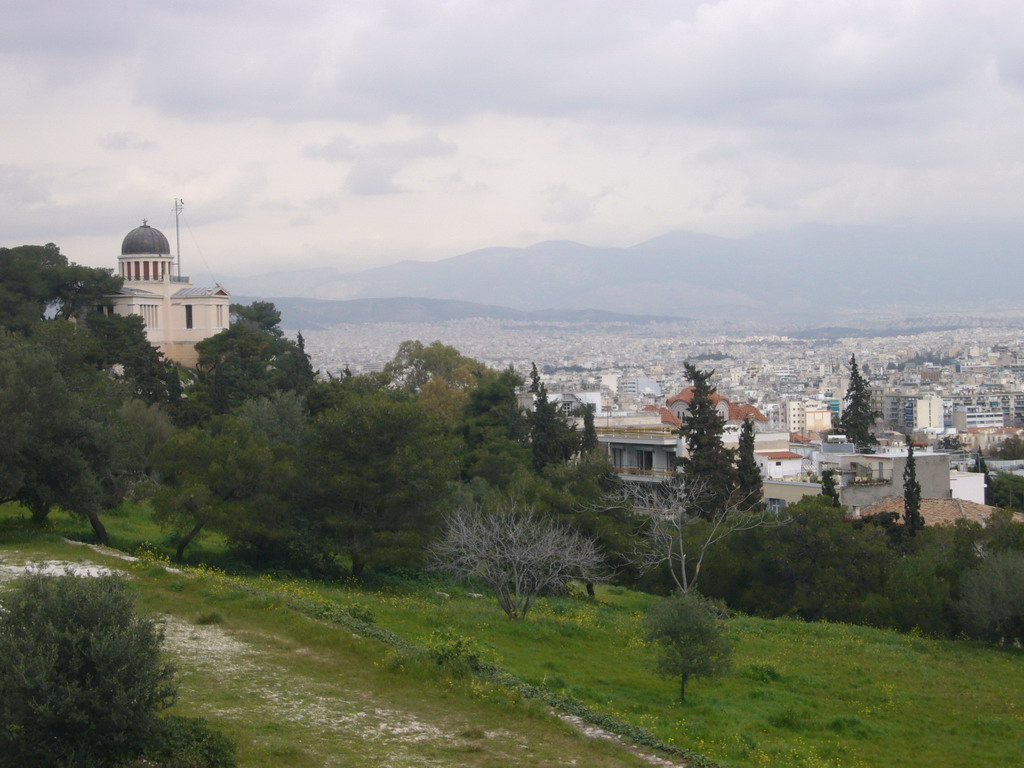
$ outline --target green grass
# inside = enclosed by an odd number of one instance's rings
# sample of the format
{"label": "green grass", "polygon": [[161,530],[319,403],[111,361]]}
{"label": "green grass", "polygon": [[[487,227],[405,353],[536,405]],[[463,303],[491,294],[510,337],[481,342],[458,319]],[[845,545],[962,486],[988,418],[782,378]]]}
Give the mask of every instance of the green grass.
{"label": "green grass", "polygon": [[[407,765],[433,761],[455,765],[554,765],[569,754],[581,765],[630,765],[634,759],[611,745],[579,738],[551,719],[543,705],[471,677],[454,678],[423,658],[297,615],[284,606],[297,600],[332,601],[373,616],[375,624],[421,646],[440,628],[475,639],[489,657],[525,681],[576,696],[592,708],[649,729],[665,742],[685,746],[732,766],[965,768],[1024,765],[1024,651],[993,649],[968,641],[941,641],[856,626],[736,617],[728,622],[735,645],[734,670],[719,681],[692,680],[683,706],[676,701],[677,684],[657,678],[650,669],[651,650],[640,639],[640,617],[653,598],[616,587],[599,589],[597,603],[569,598],[541,599],[525,622],[509,622],[491,598],[474,598],[458,585],[383,588],[174,575],[152,565],[136,576],[147,608],[180,617],[197,631],[223,631],[257,649],[259,664],[229,675],[233,684],[225,686],[221,669],[187,668],[182,713],[205,715],[244,744],[245,765],[326,765],[336,749],[340,765],[372,765],[382,754],[358,739],[341,745],[331,735],[281,717],[280,710],[252,705],[264,680],[274,699],[315,712],[326,703],[387,693],[388,701],[369,708],[412,712],[425,721],[446,723],[446,737],[410,743]],[[32,538],[24,528],[0,517],[0,540],[19,550],[29,540],[34,557],[91,557],[91,551],[62,544],[55,536]],[[529,735],[528,746],[512,747],[486,734],[504,729]],[[113,516],[106,520],[125,540],[144,534],[145,522],[134,521],[126,534]],[[343,686],[325,686],[328,677],[343,680]]]}

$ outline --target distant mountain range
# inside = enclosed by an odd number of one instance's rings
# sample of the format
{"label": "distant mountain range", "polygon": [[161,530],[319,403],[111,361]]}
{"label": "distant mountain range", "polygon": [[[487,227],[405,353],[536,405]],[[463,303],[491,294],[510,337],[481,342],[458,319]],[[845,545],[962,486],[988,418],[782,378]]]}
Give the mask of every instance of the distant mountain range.
{"label": "distant mountain range", "polygon": [[[568,241],[550,241],[523,248],[488,248],[433,262],[407,261],[352,273],[329,267],[232,278],[226,283],[235,295],[268,297],[283,304],[283,297],[366,301],[332,309],[350,317],[379,317],[381,312],[417,318],[429,315],[474,316],[481,305],[491,313],[581,310],[647,317],[686,317],[740,322],[842,324],[865,312],[897,318],[907,314],[1020,308],[1024,265],[1020,257],[1024,228],[1002,227],[804,227],[795,231],[732,239],[678,231],[631,247],[599,248]],[[400,298],[433,299],[453,302],[445,306],[422,303],[381,304],[378,300]],[[305,308],[311,319],[322,309]]]}
{"label": "distant mountain range", "polygon": [[[316,330],[347,323],[429,323],[476,318],[518,321],[562,323],[594,323],[630,325],[657,322],[685,322],[687,318],[633,315],[597,310],[553,310],[524,311],[505,307],[453,300],[413,298],[408,297],[375,299],[329,300],[287,297],[274,297],[273,302],[282,314],[282,325],[289,330]],[[236,303],[251,303],[260,297],[233,294],[232,301]]]}

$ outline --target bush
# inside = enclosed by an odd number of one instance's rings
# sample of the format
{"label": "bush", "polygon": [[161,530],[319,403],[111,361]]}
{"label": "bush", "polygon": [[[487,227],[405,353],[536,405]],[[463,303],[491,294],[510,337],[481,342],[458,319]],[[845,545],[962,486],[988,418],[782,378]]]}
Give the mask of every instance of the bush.
{"label": "bush", "polygon": [[79,578],[68,574],[54,578],[34,573],[17,581],[0,601],[0,739],[0,765],[27,768],[50,766],[100,766],[114,764],[138,754],[159,729],[157,713],[174,702],[176,692],[172,667],[160,660],[161,633],[153,622],[139,617],[120,577]]}
{"label": "bush", "polygon": [[144,757],[164,768],[234,768],[236,764],[234,743],[227,737],[209,727],[205,719],[170,716],[160,720],[159,728],[150,741]]}
{"label": "bush", "polygon": [[475,638],[458,634],[449,629],[435,631],[426,639],[425,644],[428,654],[439,665],[456,674],[462,674],[479,671],[485,662],[486,651]]}

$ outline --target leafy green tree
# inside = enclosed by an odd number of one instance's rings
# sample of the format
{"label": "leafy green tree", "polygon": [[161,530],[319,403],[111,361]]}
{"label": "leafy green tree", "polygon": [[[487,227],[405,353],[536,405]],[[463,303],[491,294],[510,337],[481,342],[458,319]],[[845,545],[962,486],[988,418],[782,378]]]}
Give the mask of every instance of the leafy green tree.
{"label": "leafy green tree", "polygon": [[680,682],[679,695],[681,703],[685,701],[686,685],[691,678],[711,678],[723,675],[731,666],[732,646],[727,637],[716,609],[707,599],[694,592],[678,592],[652,605],[644,619],[644,639],[659,646],[655,662],[655,672],[665,679],[678,678]]}
{"label": "leafy green tree", "polygon": [[262,333],[266,333],[279,338],[283,337],[283,332],[280,328],[281,313],[272,302],[264,301],[256,301],[249,305],[231,304],[229,310],[232,325],[244,325]]}
{"label": "leafy green tree", "polygon": [[681,461],[684,482],[690,489],[690,501],[701,516],[713,516],[716,511],[727,508],[734,497],[738,484],[734,462],[733,452],[725,447],[722,438],[726,421],[717,409],[714,396],[716,392],[710,381],[714,372],[700,370],[690,363],[685,363],[686,376],[693,382],[693,393],[688,412],[679,431],[686,443],[687,455]]}
{"label": "leafy green tree", "polygon": [[895,564],[884,586],[880,591],[871,593],[865,598],[862,618],[869,623],[908,632],[916,630],[930,636],[946,636],[950,634],[951,592],[951,583],[944,573],[943,553],[933,548],[925,548],[910,555],[900,558]]}
{"label": "leafy green tree", "polygon": [[[884,530],[868,525],[856,527],[846,520],[843,511],[832,506],[829,499],[819,495],[807,497],[786,508],[792,519],[784,526],[764,527],[741,534],[733,540],[734,545],[716,550],[707,566],[716,572],[716,578],[702,583],[702,589],[711,596],[723,598],[736,609],[769,616],[797,615],[807,620],[858,621],[861,615],[861,606],[867,595],[881,590],[897,557]],[[740,561],[742,570],[731,569],[721,561]]]}
{"label": "leafy green tree", "polygon": [[512,369],[500,373],[488,372],[476,388],[469,391],[462,424],[462,436],[467,448],[462,471],[465,480],[480,478],[495,488],[505,488],[521,469],[530,466],[529,427],[526,417],[519,404],[516,391],[523,381]]}
{"label": "leafy green tree", "polygon": [[822,488],[821,495],[829,499],[833,507],[839,508],[841,506],[839,492],[836,485],[835,476],[835,471],[831,469],[825,469],[822,474]]}
{"label": "leafy green tree", "polygon": [[936,446],[941,450],[948,451],[960,451],[964,449],[963,441],[958,433],[953,435],[947,435],[940,438]]}
{"label": "leafy green tree", "polygon": [[844,409],[837,426],[860,451],[869,452],[879,443],[873,432],[875,421],[879,414],[871,408],[871,394],[870,387],[860,371],[854,354],[850,357],[850,381],[844,400]]}
{"label": "leafy green tree", "polygon": [[27,768],[113,766],[140,754],[159,728],[158,713],[174,702],[176,693],[172,667],[160,658],[161,633],[153,621],[139,617],[122,579],[112,576],[81,578],[69,575],[56,577],[33,574],[20,579],[0,597],[0,657],[5,661],[0,667],[0,766]]}
{"label": "leafy green tree", "polygon": [[1004,509],[1017,510],[1024,510],[1024,477],[1006,472],[994,472],[989,475],[989,486],[992,504]]}
{"label": "leafy green tree", "polygon": [[904,491],[904,524],[906,532],[910,537],[914,537],[924,526],[924,520],[920,512],[922,490],[916,474],[916,461],[914,455],[913,443],[909,435],[907,436],[908,453],[903,475]]}
{"label": "leafy green tree", "polygon": [[[75,364],[63,353],[63,349],[75,350],[83,332],[62,321],[49,326],[51,344],[44,347],[34,341],[0,335],[0,458],[0,501],[18,501],[28,508],[37,522],[45,520],[52,506],[60,506],[87,519],[101,542],[108,543],[108,535],[99,517],[102,510],[116,505],[140,474],[144,461],[144,451],[138,427],[121,416],[122,394],[116,383],[104,374],[82,363]],[[50,353],[55,348],[60,359]]]}
{"label": "leafy green tree", "polygon": [[50,315],[59,319],[80,318],[99,305],[110,305],[105,297],[120,290],[123,285],[122,279],[113,275],[110,269],[90,268],[70,263],[57,246],[49,243],[43,246],[27,245],[11,248],[0,248],[0,325],[12,331],[25,332],[33,324]]}
{"label": "leafy green tree", "polygon": [[384,371],[398,386],[412,393],[420,392],[427,383],[434,379],[441,379],[450,386],[464,389],[479,381],[483,377],[486,367],[478,361],[462,355],[456,348],[435,341],[426,346],[418,340],[408,340],[401,343],[393,359],[385,366]]}
{"label": "leafy green tree", "polygon": [[1024,459],[1024,439],[1013,437],[1007,439],[997,448],[992,453],[993,457],[1004,460],[1017,460]]}
{"label": "leafy green tree", "polygon": [[752,508],[761,504],[763,496],[761,472],[755,457],[755,436],[753,419],[747,417],[743,422],[739,438],[737,462],[737,476],[738,484],[737,493],[739,506],[746,508]]}
{"label": "leafy green tree", "polygon": [[211,421],[209,428],[195,427],[180,431],[155,450],[154,467],[162,483],[153,496],[156,520],[164,527],[172,531],[177,539],[174,559],[181,561],[188,546],[207,528],[220,531],[234,544],[244,547],[255,541],[287,539],[294,534],[288,523],[290,508],[285,500],[289,483],[296,473],[287,452],[275,451],[265,436],[236,417],[221,417]]}
{"label": "leafy green tree", "polygon": [[117,364],[122,367],[124,378],[133,396],[147,403],[161,403],[176,404],[182,396],[182,386],[177,366],[166,360],[161,352],[150,343],[146,335],[144,322],[139,315],[106,315],[97,313],[88,316],[85,324],[97,342],[90,348],[89,361],[107,371]]}
{"label": "leafy green tree", "polygon": [[294,392],[276,392],[269,396],[246,401],[237,410],[238,417],[259,433],[263,434],[271,445],[289,445],[297,448],[305,438],[309,419],[306,398]]}
{"label": "leafy green tree", "polygon": [[194,397],[205,403],[214,414],[226,414],[248,400],[271,396],[274,392],[289,391],[305,394],[314,383],[314,374],[308,358],[297,343],[285,338],[276,323],[280,316],[269,302],[256,302],[261,307],[247,316],[244,308],[233,304],[233,312],[243,319],[223,331],[196,344],[198,356],[197,375]]}
{"label": "leafy green tree", "polygon": [[353,392],[338,406],[321,414],[312,424],[310,439],[301,453],[300,470],[306,484],[301,505],[312,521],[312,533],[349,556],[353,575],[360,578],[367,565],[414,563],[422,557],[423,546],[436,526],[438,509],[457,470],[457,458],[452,441],[441,424],[425,413],[412,398],[395,392]]}
{"label": "leafy green tree", "polygon": [[994,553],[983,559],[979,565],[963,574],[960,583],[960,596],[956,608],[963,627],[971,636],[995,643],[1019,644],[1024,642],[1024,553],[1013,551]]}

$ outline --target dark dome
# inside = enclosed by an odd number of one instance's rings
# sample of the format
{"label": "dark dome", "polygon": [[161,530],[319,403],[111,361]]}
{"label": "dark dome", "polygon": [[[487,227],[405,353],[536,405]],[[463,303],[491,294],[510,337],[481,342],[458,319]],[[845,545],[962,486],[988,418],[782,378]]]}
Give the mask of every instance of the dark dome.
{"label": "dark dome", "polygon": [[158,230],[149,226],[144,220],[142,225],[134,229],[126,235],[122,243],[121,255],[131,255],[142,254],[146,255],[161,254],[170,255],[168,239]]}

